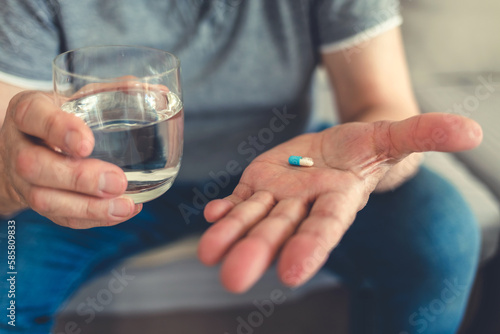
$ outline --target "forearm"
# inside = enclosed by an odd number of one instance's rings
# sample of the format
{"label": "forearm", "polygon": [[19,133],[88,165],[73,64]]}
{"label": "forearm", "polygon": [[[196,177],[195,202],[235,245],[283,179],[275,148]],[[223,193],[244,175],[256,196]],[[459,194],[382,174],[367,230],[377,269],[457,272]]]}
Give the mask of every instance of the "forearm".
{"label": "forearm", "polygon": [[[323,62],[329,74],[331,82],[336,94],[339,117],[342,123],[357,122],[400,121],[419,114],[419,110],[413,94],[399,29],[393,29],[371,40],[367,47],[358,52],[354,52],[348,61],[342,52],[323,54]],[[416,155],[411,155],[392,167],[385,177],[377,187],[377,191],[393,189],[414,174],[418,168],[420,157]]]}
{"label": "forearm", "polygon": [[372,122],[388,120],[389,121],[399,121],[411,117],[418,115],[420,112],[415,102],[408,98],[405,102],[394,103],[393,105],[378,105],[369,107],[356,113],[354,117],[344,120],[344,122],[350,121],[359,122]]}

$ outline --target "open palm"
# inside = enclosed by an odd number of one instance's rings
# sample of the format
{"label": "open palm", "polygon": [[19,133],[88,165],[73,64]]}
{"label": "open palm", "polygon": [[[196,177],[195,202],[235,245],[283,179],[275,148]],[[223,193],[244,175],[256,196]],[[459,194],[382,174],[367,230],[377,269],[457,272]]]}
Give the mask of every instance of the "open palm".
{"label": "open palm", "polygon": [[[285,284],[293,286],[301,284],[310,278],[322,265],[354,220],[356,213],[364,207],[369,196],[383,179],[411,153],[427,151],[458,151],[473,148],[481,142],[481,129],[474,121],[458,116],[437,113],[416,116],[400,122],[350,123],[337,126],[318,133],[302,135],[284,143],[260,155],[246,168],[238,185],[231,196],[210,202],[204,210],[207,221],[216,223],[207,230],[200,241],[199,256],[202,262],[211,265],[222,261],[221,278],[226,288],[235,292],[245,291],[255,283],[279,254],[278,270],[280,278]],[[312,157],[315,163],[313,167],[290,166],[287,159],[291,154]],[[411,167],[399,170],[399,180],[412,174]]]}

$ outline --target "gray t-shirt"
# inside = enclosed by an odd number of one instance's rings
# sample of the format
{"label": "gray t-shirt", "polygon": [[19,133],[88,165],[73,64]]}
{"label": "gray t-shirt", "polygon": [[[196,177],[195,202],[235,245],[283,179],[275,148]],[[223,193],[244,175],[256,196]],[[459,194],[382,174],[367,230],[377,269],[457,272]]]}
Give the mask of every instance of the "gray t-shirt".
{"label": "gray t-shirt", "polygon": [[331,52],[359,43],[401,23],[396,0],[120,0],[4,0],[0,11],[0,81],[35,88],[50,87],[52,59],[61,52],[84,46],[109,44],[140,45],[167,50],[177,55],[181,61],[185,118],[185,147],[180,179],[200,181],[229,168],[244,167],[256,155],[304,131],[309,115],[309,97],[311,76],[319,61],[321,52]]}

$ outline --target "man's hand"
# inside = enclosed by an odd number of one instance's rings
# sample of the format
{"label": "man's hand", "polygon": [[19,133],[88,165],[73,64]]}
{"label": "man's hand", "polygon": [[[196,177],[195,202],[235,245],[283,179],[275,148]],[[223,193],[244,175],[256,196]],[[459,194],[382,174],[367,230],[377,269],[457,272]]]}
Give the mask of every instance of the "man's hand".
{"label": "man's hand", "polygon": [[[331,128],[319,133],[303,135],[280,145],[257,157],[247,168],[232,195],[209,203],[205,209],[205,217],[210,222],[215,222],[202,237],[199,247],[199,257],[204,264],[213,265],[222,260],[221,279],[227,289],[234,292],[244,292],[254,284],[278,255],[278,274],[285,284],[295,286],[303,283],[319,270],[331,251],[338,243],[355,218],[357,212],[364,207],[370,194],[393,166],[400,164],[412,152],[437,151],[452,152],[474,148],[480,143],[482,136],[481,128],[474,121],[459,116],[435,113],[416,116],[399,122],[348,123]],[[312,157],[315,163],[313,167],[297,167],[288,165],[288,158],[291,154]]]}
{"label": "man's hand", "polygon": [[31,208],[60,225],[76,228],[84,228],[113,225],[129,219],[141,210],[142,205],[135,205],[131,199],[121,196],[127,187],[127,180],[122,170],[115,165],[94,159],[83,159],[92,153],[94,142],[93,134],[81,119],[59,109],[54,103],[50,95],[39,92],[23,92],[16,95],[10,102],[0,134],[0,215],[9,215],[26,208]]}

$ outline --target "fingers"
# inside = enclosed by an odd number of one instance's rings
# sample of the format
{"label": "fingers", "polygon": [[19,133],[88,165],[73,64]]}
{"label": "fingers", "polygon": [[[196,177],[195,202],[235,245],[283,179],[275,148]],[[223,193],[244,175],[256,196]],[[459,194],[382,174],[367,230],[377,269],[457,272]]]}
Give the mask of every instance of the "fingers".
{"label": "fingers", "polygon": [[27,200],[29,205],[33,210],[50,219],[56,223],[67,227],[80,229],[101,226],[109,226],[118,224],[131,218],[142,210],[142,204],[135,205],[132,199],[125,197],[119,197],[111,199],[101,199],[94,197],[42,187],[33,187],[29,193]]}
{"label": "fingers", "polygon": [[237,199],[232,201],[228,198],[224,199],[217,199],[212,201],[207,204],[204,210],[204,216],[207,221],[212,223],[217,221],[227,214],[236,204],[236,201],[242,201]]}
{"label": "fingers", "polygon": [[83,157],[87,156],[92,152],[94,145],[94,138],[90,129],[85,125],[84,121],[80,119],[76,116],[63,111],[55,105],[51,99],[46,94],[38,92],[25,92],[17,95],[13,98],[12,103],[13,107],[9,109],[12,114],[13,120],[19,131],[43,140],[53,147],[57,147],[67,153],[77,157]]}
{"label": "fingers", "polygon": [[18,176],[13,179],[17,185],[16,188],[28,207],[50,219],[57,224],[73,228],[86,228],[98,226],[111,226],[127,220],[131,218],[140,211],[142,205],[135,205],[129,197],[115,197],[123,194],[127,185],[127,181],[123,172],[118,167],[108,163],[94,159],[75,159],[64,156],[45,147],[32,145],[26,145],[17,156],[15,167]]}
{"label": "fingers", "polygon": [[[93,149],[94,139],[91,131],[80,118],[57,109],[49,95],[39,92],[24,92],[15,96],[11,101],[1,133],[0,151],[2,155],[3,175],[11,206],[29,207],[58,224],[74,228],[84,228],[114,225],[132,218],[141,210],[142,205],[135,205],[132,199],[125,197],[117,197],[123,194],[127,186],[127,180],[122,170],[114,165],[94,159],[79,159],[90,154]],[[59,148],[72,156],[67,156],[56,152],[46,146]],[[39,139],[46,145],[41,145],[29,136]]]}
{"label": "fingers", "polygon": [[24,149],[20,150],[15,160],[17,173],[28,183],[35,186],[44,187],[50,187],[55,189],[66,190],[99,197],[112,197],[121,195],[125,192],[127,185],[127,180],[125,175],[121,169],[115,165],[95,159],[74,159],[55,152],[42,146],[30,145],[25,145]]}
{"label": "fingers", "polygon": [[[79,159],[90,154],[93,149],[94,139],[91,131],[81,119],[57,108],[49,96],[40,92],[26,92],[16,95],[11,101],[2,132],[3,139],[1,149],[4,165],[4,175],[11,193],[17,194],[17,198],[11,201],[22,203],[23,207],[29,207],[58,224],[75,228],[83,228],[114,225],[129,219],[141,210],[142,205],[135,205],[130,198],[120,197],[126,189],[127,181],[124,173],[119,167],[96,159]],[[46,146],[59,148],[74,157],[64,155],[54,151]],[[35,142],[29,136],[37,138],[44,142],[47,146]]]}
{"label": "fingers", "polygon": [[386,129],[383,147],[390,147],[390,155],[394,158],[399,159],[413,152],[437,151],[446,152],[453,152],[471,149],[479,145],[482,139],[482,131],[480,126],[474,121],[465,117],[451,114],[441,113],[430,113],[416,116],[415,116],[399,122],[392,122]]}
{"label": "fingers", "polygon": [[[244,201],[236,205],[219,221],[208,229],[201,238],[198,250],[198,254],[201,261],[208,265],[216,264],[233,244],[238,240],[256,223],[264,218],[275,204],[273,196],[268,192],[257,192]],[[233,194],[229,198],[235,202]]]}
{"label": "fingers", "polygon": [[223,217],[233,208],[238,204],[245,200],[249,198],[253,195],[253,191],[244,183],[240,183],[234,190],[232,195],[225,197],[227,198],[214,200],[207,204],[204,210],[204,216],[208,222],[215,222],[219,220]]}
{"label": "fingers", "polygon": [[312,277],[323,265],[327,259],[331,251],[340,241],[342,237],[353,221],[356,213],[364,203],[364,199],[361,204],[359,199],[365,197],[357,195],[355,191],[348,192],[334,192],[320,196],[314,204],[308,216],[300,226],[295,235],[290,238],[283,248],[278,265],[278,272],[281,279],[286,285],[295,286],[302,284]]}
{"label": "fingers", "polygon": [[[366,201],[366,196],[361,196],[355,190],[348,192],[338,192],[321,195],[316,201],[310,213],[307,202],[297,198],[283,199],[269,213],[265,218],[260,218],[266,210],[252,216],[243,224],[236,224],[224,219],[209,229],[202,238],[199,249],[199,257],[205,264],[215,264],[225,255],[221,270],[221,280],[223,284],[229,291],[240,293],[249,289],[262,275],[272,262],[282,247],[278,269],[280,277],[285,284],[292,286],[300,285],[306,281],[319,270],[328,257],[331,251],[338,243],[354,219],[356,213]],[[244,201],[233,208],[243,208]]]}
{"label": "fingers", "polygon": [[283,243],[294,233],[297,226],[307,213],[308,207],[305,201],[293,198],[280,201],[272,210],[269,215],[255,226],[242,241],[238,243],[230,250],[225,259],[221,269],[221,278],[222,282],[227,289],[233,292],[243,292],[250,288],[262,275],[269,266],[275,257]]}

